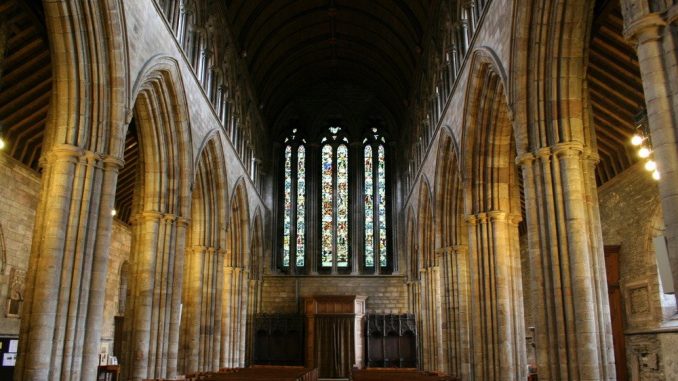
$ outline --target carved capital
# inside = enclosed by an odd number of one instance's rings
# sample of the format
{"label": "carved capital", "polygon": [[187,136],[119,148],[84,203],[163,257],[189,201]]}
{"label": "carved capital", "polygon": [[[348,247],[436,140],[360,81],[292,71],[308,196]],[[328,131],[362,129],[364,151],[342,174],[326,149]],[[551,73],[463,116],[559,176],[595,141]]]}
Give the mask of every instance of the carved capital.
{"label": "carved capital", "polygon": [[47,159],[47,163],[53,163],[59,161],[67,161],[72,163],[76,163],[84,152],[81,148],[73,145],[67,144],[61,144],[53,146],[50,152],[46,155]]}
{"label": "carved capital", "polygon": [[508,213],[507,213],[503,211],[490,211],[486,214],[490,222],[501,221],[506,221],[507,219]]}
{"label": "carved capital", "polygon": [[579,156],[583,153],[584,149],[582,144],[578,142],[567,142],[565,143],[559,143],[553,146],[551,150],[556,157],[568,157]]}
{"label": "carved capital", "polygon": [[190,223],[190,219],[184,217],[178,216],[176,218],[176,222],[178,226],[183,227],[187,227]]}
{"label": "carved capital", "polygon": [[472,225],[476,225],[478,222],[478,218],[474,215],[470,214],[465,216],[464,215],[464,219],[467,224]]}
{"label": "carved capital", "polygon": [[113,171],[118,172],[120,168],[124,167],[124,160],[114,156],[108,155],[103,158],[104,170],[107,171]]}
{"label": "carved capital", "polygon": [[650,41],[655,41],[661,39],[663,30],[666,25],[666,21],[657,13],[650,13],[628,23],[623,32],[625,38],[630,41],[635,42],[640,45]]}
{"label": "carved capital", "polygon": [[547,147],[543,147],[536,152],[536,156],[543,162],[541,163],[549,163],[552,153],[551,148]]}
{"label": "carved capital", "polygon": [[155,211],[143,211],[145,212],[138,213],[134,219],[134,221],[140,223],[150,221],[159,221],[163,218],[163,214],[159,212]]}
{"label": "carved capital", "polygon": [[516,165],[523,167],[532,165],[532,164],[536,158],[534,154],[530,152],[526,152],[517,156],[515,160]]}

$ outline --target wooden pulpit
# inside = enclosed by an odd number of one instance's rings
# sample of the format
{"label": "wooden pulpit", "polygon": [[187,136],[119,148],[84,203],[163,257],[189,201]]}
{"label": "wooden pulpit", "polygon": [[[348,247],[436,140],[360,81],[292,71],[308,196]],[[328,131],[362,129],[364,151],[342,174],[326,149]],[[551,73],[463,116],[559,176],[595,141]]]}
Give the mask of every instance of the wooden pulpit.
{"label": "wooden pulpit", "polygon": [[363,360],[364,337],[362,331],[362,320],[365,314],[365,305],[367,297],[358,295],[325,295],[304,298],[304,310],[306,317],[306,355],[305,364],[307,368],[318,368],[320,378],[328,377],[335,378],[339,377],[348,378],[353,367],[363,368]]}

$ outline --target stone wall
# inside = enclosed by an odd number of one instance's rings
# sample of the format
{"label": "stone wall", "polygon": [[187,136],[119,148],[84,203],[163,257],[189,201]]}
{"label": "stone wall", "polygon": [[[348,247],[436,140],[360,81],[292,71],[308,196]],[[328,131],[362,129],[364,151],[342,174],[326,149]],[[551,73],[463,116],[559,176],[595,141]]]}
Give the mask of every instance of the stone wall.
{"label": "stone wall", "polygon": [[10,282],[14,282],[14,290],[22,294],[32,241],[35,213],[38,203],[40,187],[40,177],[34,171],[4,153],[0,153],[0,216],[0,228],[1,232],[0,255],[0,335],[7,336],[15,336],[19,334],[19,317],[7,317],[8,298],[10,294]]}
{"label": "stone wall", "polygon": [[678,355],[671,343],[678,341],[678,322],[671,319],[676,312],[675,299],[662,293],[658,276],[653,238],[662,235],[664,231],[664,225],[659,204],[657,185],[638,163],[599,188],[599,198],[604,245],[619,245],[620,249],[619,255],[620,285],[623,298],[624,324],[628,370],[632,380],[669,380],[675,375],[678,362]]}
{"label": "stone wall", "polygon": [[[114,333],[114,318],[119,315],[120,285],[120,277],[122,264],[129,260],[131,241],[131,232],[128,226],[114,219],[109,262],[104,310],[104,325],[102,329],[102,346],[106,346],[107,353],[112,353]],[[119,356],[121,354],[114,354]]]}
{"label": "stone wall", "polygon": [[298,312],[303,302],[301,298],[316,295],[367,295],[366,307],[368,313],[407,313],[407,291],[405,283],[405,277],[397,276],[386,276],[382,277],[368,276],[347,276],[343,277],[311,276],[296,277],[286,276],[265,276],[263,283],[261,313],[294,313]]}

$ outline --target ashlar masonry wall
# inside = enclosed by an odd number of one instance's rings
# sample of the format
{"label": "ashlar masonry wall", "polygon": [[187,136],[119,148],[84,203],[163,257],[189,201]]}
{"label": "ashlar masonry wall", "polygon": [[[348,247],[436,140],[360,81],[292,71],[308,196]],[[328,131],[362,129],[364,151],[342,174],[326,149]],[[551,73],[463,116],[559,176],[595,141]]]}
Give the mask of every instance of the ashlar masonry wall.
{"label": "ashlar masonry wall", "polygon": [[391,313],[396,314],[407,313],[407,290],[404,276],[336,276],[332,277],[324,276],[265,276],[263,283],[261,313],[299,313],[303,301],[302,297],[318,295],[367,295],[366,307],[368,313]]}
{"label": "ashlar masonry wall", "polygon": [[659,203],[659,195],[656,183],[639,163],[599,188],[599,199],[604,245],[619,245],[620,286],[622,294],[622,303],[627,362],[627,368],[632,379],[647,380],[672,380],[678,372],[678,355],[675,350],[678,340],[678,321],[675,316],[676,308],[673,296],[664,294],[659,281],[653,238],[664,234],[664,224]]}

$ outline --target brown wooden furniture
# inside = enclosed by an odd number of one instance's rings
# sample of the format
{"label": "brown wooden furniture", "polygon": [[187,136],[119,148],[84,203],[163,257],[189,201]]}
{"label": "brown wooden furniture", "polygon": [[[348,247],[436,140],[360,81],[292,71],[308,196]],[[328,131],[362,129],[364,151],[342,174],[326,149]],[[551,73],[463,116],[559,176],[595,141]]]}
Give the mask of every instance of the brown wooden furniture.
{"label": "brown wooden furniture", "polygon": [[118,381],[120,373],[120,365],[99,365],[97,375],[97,380],[108,381]]}
{"label": "brown wooden furniture", "polygon": [[459,381],[457,378],[431,372],[421,372],[414,369],[401,369],[379,368],[370,368],[366,369],[353,369],[351,375],[351,380],[356,381]]}
{"label": "brown wooden furniture", "polygon": [[300,367],[276,366],[256,366],[251,368],[223,369],[215,373],[203,373],[187,375],[186,381],[263,381],[267,380],[276,381],[317,381],[318,377],[317,369],[312,369]]}
{"label": "brown wooden furniture", "polygon": [[254,326],[254,340],[253,363],[257,365],[269,365],[300,366],[304,365],[304,318],[302,315],[268,314],[259,314],[254,317],[253,328]]}
{"label": "brown wooden furniture", "polygon": [[[306,346],[305,367],[310,368],[318,368],[320,377],[327,377],[327,369],[346,369],[346,374],[331,375],[331,377],[348,377],[352,367],[363,368],[364,337],[362,331],[362,322],[366,309],[366,296],[354,295],[324,295],[304,298],[304,310],[306,317]],[[316,354],[327,349],[317,347],[319,343],[316,326],[316,318],[330,318],[333,317],[340,319],[353,318],[352,328],[354,339],[354,344],[350,358],[345,360],[354,362],[347,364],[329,364],[317,363]]]}
{"label": "brown wooden furniture", "polygon": [[393,314],[379,314],[377,315],[367,315],[365,324],[366,340],[366,347],[367,367],[402,368],[416,368],[417,364],[417,340],[416,323],[414,315],[410,314],[395,315]]}

